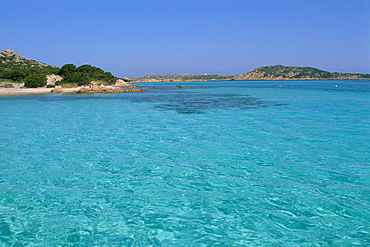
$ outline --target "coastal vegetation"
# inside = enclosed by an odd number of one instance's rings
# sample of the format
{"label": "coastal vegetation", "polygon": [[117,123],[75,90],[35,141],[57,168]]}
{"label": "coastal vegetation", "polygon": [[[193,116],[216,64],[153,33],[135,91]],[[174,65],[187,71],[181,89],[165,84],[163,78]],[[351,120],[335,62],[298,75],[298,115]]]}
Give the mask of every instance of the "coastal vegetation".
{"label": "coastal vegetation", "polygon": [[93,82],[104,85],[114,85],[118,78],[111,73],[107,72],[100,68],[90,65],[83,65],[78,67],[73,64],[64,64],[61,68],[21,57],[18,53],[8,49],[0,52],[0,81],[7,82],[3,85],[9,87],[12,83],[16,83],[20,84],[24,83],[24,87],[33,88],[46,86],[47,82],[47,75],[59,75],[61,79],[52,83],[65,87],[73,87],[87,85]]}
{"label": "coastal vegetation", "polygon": [[57,82],[56,85],[71,84],[75,84],[79,86],[86,85],[93,81],[99,82],[100,84],[107,85],[112,85],[116,82],[118,78],[110,73],[111,72],[106,72],[102,69],[91,65],[84,65],[77,67],[73,64],[66,64],[62,66],[57,74],[61,76],[63,79]]}
{"label": "coastal vegetation", "polygon": [[13,83],[18,84],[24,83],[24,87],[28,87],[32,88],[37,87],[42,87],[46,85],[47,80],[45,75],[56,73],[60,70],[57,66],[53,66],[33,60],[24,58],[17,53],[13,51],[8,49],[0,52],[0,81],[5,81],[4,86],[9,88],[14,87]]}
{"label": "coastal vegetation", "polygon": [[22,57],[16,52],[13,51],[9,49],[7,49],[0,52],[0,69],[4,70],[5,69],[13,69],[17,68],[24,69],[34,69],[44,74],[54,74],[58,72],[59,68],[56,66],[49,65],[41,62],[36,61],[31,59],[27,59]]}
{"label": "coastal vegetation", "polygon": [[47,80],[45,75],[40,73],[39,74],[35,74],[28,76],[24,79],[24,86],[29,88],[33,88],[42,87],[46,86]]}
{"label": "coastal vegetation", "polygon": [[0,68],[0,78],[9,80],[12,82],[20,82],[22,81],[30,75],[41,74],[41,72],[39,69],[35,68],[26,68],[18,67],[15,67],[11,68]]}

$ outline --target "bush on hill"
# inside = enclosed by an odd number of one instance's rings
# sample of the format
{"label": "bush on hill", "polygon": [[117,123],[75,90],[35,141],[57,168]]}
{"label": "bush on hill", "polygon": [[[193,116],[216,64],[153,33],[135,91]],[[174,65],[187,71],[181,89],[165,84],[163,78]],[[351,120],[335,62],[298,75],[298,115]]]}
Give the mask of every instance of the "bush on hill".
{"label": "bush on hill", "polygon": [[48,66],[50,67],[44,67],[37,69],[41,72],[40,73],[46,74],[44,75],[56,74],[58,73],[60,69],[58,67],[54,67]]}
{"label": "bush on hill", "polygon": [[73,64],[66,64],[62,66],[57,74],[63,77],[64,77],[72,73],[76,72],[76,66]]}
{"label": "bush on hill", "polygon": [[7,79],[17,82],[20,82],[24,80],[27,76],[36,74],[40,74],[40,72],[38,69],[34,68],[24,68],[14,67],[16,68],[8,69],[4,69],[0,70],[0,78]]}
{"label": "bush on hill", "polygon": [[90,65],[83,65],[79,67],[75,70],[78,72],[81,72],[87,74],[88,74],[92,77],[96,77],[95,76],[105,73],[103,72],[105,71],[97,67]]}
{"label": "bush on hill", "polygon": [[63,77],[62,81],[57,82],[58,85],[61,85],[75,83],[80,86],[88,84],[92,81],[97,81],[102,82],[106,84],[114,84],[117,78],[109,72],[105,72],[103,69],[90,65],[84,65],[77,67],[73,64],[64,64],[61,68],[58,74]]}
{"label": "bush on hill", "polygon": [[70,83],[77,83],[78,86],[84,85],[88,84],[91,80],[91,79],[88,74],[87,74],[80,72],[74,72],[65,76],[62,81],[60,81],[61,84]]}
{"label": "bush on hill", "polygon": [[32,88],[43,87],[46,85],[47,81],[46,76],[43,74],[33,74],[35,75],[30,75],[25,78],[24,80],[25,84],[24,86],[28,88]]}

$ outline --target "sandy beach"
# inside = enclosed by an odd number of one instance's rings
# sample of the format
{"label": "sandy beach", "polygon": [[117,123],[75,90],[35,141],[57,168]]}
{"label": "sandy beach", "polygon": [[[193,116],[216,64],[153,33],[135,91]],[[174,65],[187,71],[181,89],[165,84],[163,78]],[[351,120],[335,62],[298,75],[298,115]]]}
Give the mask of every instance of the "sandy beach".
{"label": "sandy beach", "polygon": [[71,94],[75,93],[80,94],[95,94],[124,93],[145,92],[146,90],[140,88],[142,87],[137,87],[129,85],[124,89],[128,89],[124,91],[122,87],[110,86],[103,86],[91,85],[93,86],[84,87],[62,88],[61,87],[51,88],[42,87],[38,88],[21,88],[17,87],[13,88],[4,88],[0,87],[0,96],[5,96],[28,95],[32,95],[49,94],[54,93],[51,91],[55,90],[55,94]]}
{"label": "sandy beach", "polygon": [[[40,88],[1,88],[0,86],[0,96],[22,95],[29,95],[46,94],[50,94],[53,89],[54,88],[48,88],[44,87]],[[77,87],[75,88],[63,88],[63,93],[70,93],[75,92],[81,88],[82,87]]]}

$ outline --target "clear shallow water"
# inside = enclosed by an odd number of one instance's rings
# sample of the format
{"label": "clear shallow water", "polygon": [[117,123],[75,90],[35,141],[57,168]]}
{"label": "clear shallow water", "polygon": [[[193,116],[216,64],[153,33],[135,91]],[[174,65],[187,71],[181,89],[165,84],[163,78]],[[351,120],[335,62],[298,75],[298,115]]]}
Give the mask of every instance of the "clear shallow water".
{"label": "clear shallow water", "polygon": [[154,83],[142,84],[149,92],[140,94],[89,95],[52,95],[0,97],[0,246],[369,246],[370,240],[370,82],[360,81],[296,82],[240,82],[180,83],[185,87],[179,90],[174,83]]}

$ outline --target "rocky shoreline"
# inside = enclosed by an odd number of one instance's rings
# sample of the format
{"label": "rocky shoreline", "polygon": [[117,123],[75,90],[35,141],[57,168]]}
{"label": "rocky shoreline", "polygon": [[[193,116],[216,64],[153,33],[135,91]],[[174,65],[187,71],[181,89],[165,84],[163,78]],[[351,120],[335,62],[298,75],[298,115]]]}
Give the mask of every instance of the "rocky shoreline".
{"label": "rocky shoreline", "polygon": [[139,87],[125,83],[119,83],[113,86],[95,85],[94,84],[87,86],[76,87],[70,88],[64,88],[60,86],[56,86],[53,88],[44,87],[36,88],[22,88],[20,84],[13,83],[11,87],[0,87],[0,96],[15,95],[24,95],[47,94],[105,94],[124,93],[128,93],[143,92],[147,91],[141,88],[143,87]]}
{"label": "rocky shoreline", "polygon": [[64,93],[77,94],[103,94],[124,93],[143,92],[147,91],[143,89],[139,89],[143,87],[137,87],[135,86],[123,88],[115,86],[94,85],[89,85],[91,86],[87,86],[76,88],[74,88],[71,90],[64,91],[66,90],[59,86],[57,86],[51,90],[51,93],[56,94]]}

